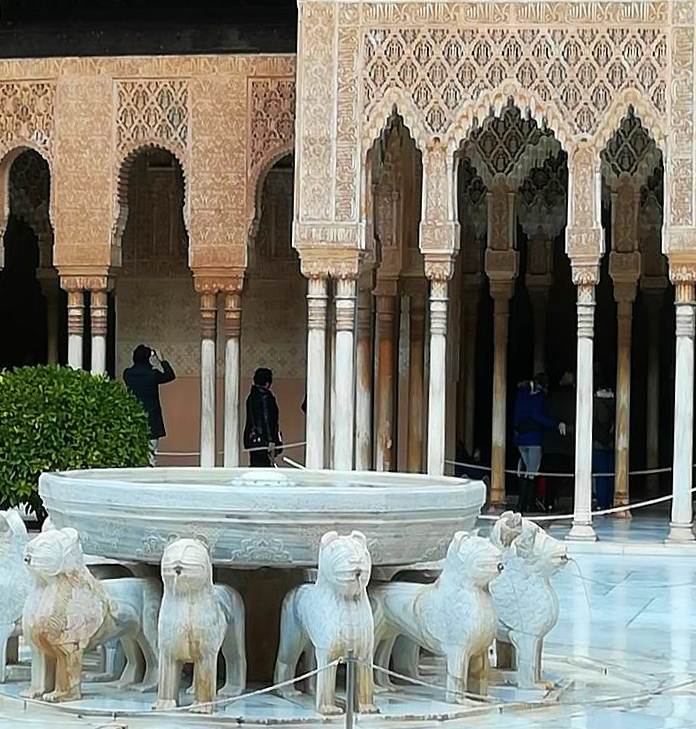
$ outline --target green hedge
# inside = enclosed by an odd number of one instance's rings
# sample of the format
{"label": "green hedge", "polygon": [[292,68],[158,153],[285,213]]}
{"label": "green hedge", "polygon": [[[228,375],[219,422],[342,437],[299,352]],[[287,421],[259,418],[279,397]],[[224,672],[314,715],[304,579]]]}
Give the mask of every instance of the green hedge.
{"label": "green hedge", "polygon": [[41,518],[43,511],[38,493],[38,479],[41,472],[73,469],[144,466],[148,464],[148,429],[147,416],[138,401],[130,395],[122,384],[102,376],[94,376],[84,371],[52,366],[39,366],[0,371],[0,505],[6,509],[26,502]]}

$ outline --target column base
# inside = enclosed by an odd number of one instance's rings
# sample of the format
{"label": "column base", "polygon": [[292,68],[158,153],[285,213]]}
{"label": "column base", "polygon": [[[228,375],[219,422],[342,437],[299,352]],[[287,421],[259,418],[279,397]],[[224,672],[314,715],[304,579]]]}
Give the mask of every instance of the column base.
{"label": "column base", "polygon": [[495,504],[489,504],[485,511],[486,515],[499,515],[503,513],[506,509],[506,505],[497,503]]}
{"label": "column base", "polygon": [[569,541],[593,542],[597,541],[597,536],[591,524],[582,524],[574,522],[570,531],[566,536],[565,539]]}
{"label": "column base", "polygon": [[[626,510],[626,511],[617,512],[611,515],[613,518],[621,520],[628,521],[632,519],[631,511]],[[625,506],[623,505],[617,505],[620,506]]]}
{"label": "column base", "polygon": [[693,542],[695,539],[693,528],[693,523],[687,524],[677,524],[671,522],[669,535],[665,541],[668,542],[680,542],[678,543]]}

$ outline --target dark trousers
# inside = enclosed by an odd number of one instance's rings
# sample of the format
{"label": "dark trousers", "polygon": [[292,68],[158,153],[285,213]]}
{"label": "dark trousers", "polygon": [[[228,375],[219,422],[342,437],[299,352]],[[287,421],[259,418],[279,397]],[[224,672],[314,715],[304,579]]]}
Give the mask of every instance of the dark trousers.
{"label": "dark trousers", "polygon": [[269,452],[265,450],[259,450],[250,452],[250,467],[264,467],[269,468],[273,466],[273,464]]}
{"label": "dark trousers", "polygon": [[[614,490],[614,475],[610,476],[600,476],[596,477],[596,490],[597,506],[599,510],[611,508],[613,504]],[[610,450],[593,449],[593,473],[613,473],[615,465],[614,462],[614,452]]]}
{"label": "dark trousers", "polygon": [[572,457],[564,454],[545,453],[542,462],[543,466],[542,470],[549,473],[570,474],[570,477],[554,477],[550,476],[546,477],[546,489],[544,497],[544,504],[547,511],[555,508],[559,490],[569,491],[573,482],[573,477],[574,466]]}

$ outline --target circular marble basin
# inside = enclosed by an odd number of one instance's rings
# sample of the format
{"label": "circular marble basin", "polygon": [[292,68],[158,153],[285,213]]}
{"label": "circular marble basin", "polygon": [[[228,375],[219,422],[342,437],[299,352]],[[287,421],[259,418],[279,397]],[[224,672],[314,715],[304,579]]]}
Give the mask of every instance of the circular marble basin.
{"label": "circular marble basin", "polygon": [[146,469],[115,469],[46,473],[40,477],[40,494],[56,528],[73,527],[81,533],[84,552],[119,560],[158,563],[168,542],[179,537],[201,537],[209,546],[214,564],[239,568],[316,566],[319,543],[323,534],[333,529],[345,534],[356,528],[366,534],[374,565],[405,565],[442,558],[455,531],[472,529],[485,499],[485,486],[481,481],[396,473],[317,471],[290,469],[256,469],[150,468]]}

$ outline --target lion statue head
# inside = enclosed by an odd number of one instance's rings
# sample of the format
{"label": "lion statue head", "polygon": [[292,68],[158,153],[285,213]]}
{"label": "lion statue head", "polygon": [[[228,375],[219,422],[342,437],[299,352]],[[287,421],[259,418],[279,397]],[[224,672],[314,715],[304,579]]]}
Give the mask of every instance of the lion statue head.
{"label": "lion statue head", "polygon": [[567,548],[565,544],[551,536],[544,530],[532,522],[525,519],[521,534],[512,543],[511,548],[514,554],[525,561],[527,565],[544,576],[550,577],[568,563]]}
{"label": "lion statue head", "polygon": [[451,541],[443,564],[442,579],[450,579],[462,584],[466,583],[473,584],[479,587],[486,587],[499,575],[503,568],[501,551],[487,539],[461,531],[455,534]]}
{"label": "lion statue head", "polygon": [[212,564],[207,547],[200,540],[187,538],[177,540],[169,544],[164,551],[161,564],[161,574],[165,589],[193,591],[212,589],[213,581],[213,571]]}
{"label": "lion statue head", "polygon": [[522,533],[523,523],[523,518],[521,514],[513,511],[506,511],[501,514],[494,524],[489,539],[496,547],[502,551],[508,550],[515,539]]}
{"label": "lion statue head", "polygon": [[32,574],[38,579],[45,580],[66,573],[87,571],[84,560],[78,532],[72,528],[50,530],[40,534],[26,545],[24,560]]}
{"label": "lion statue head", "polygon": [[370,579],[372,564],[365,535],[358,531],[352,531],[350,535],[341,536],[334,530],[323,535],[320,545],[319,554],[317,583],[329,585],[334,592],[352,596],[357,596],[365,590]]}
{"label": "lion statue head", "polygon": [[9,559],[22,556],[28,539],[27,531],[24,522],[19,513],[15,510],[10,510],[6,511],[0,511],[0,559]]}

